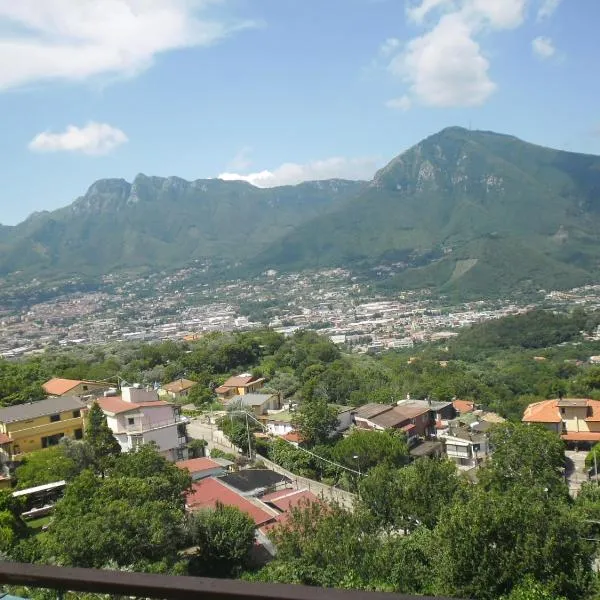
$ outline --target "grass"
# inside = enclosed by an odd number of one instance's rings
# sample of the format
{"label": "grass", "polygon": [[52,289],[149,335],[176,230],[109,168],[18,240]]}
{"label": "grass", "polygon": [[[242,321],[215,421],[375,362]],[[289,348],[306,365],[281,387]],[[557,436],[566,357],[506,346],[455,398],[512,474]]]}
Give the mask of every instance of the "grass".
{"label": "grass", "polygon": [[37,518],[26,521],[27,526],[31,529],[37,533],[41,532],[43,527],[48,524],[49,524],[52,518],[50,514],[46,516]]}

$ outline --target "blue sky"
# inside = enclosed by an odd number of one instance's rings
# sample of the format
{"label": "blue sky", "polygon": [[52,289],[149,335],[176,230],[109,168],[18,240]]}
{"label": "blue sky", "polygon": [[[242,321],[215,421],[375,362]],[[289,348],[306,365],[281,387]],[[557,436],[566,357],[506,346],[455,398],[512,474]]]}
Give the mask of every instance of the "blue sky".
{"label": "blue sky", "polygon": [[596,28],[600,18],[599,0],[243,0],[0,0],[0,154],[2,179],[0,223],[15,224],[33,211],[53,209],[68,204],[98,178],[121,177],[131,181],[137,173],[188,178],[243,177],[258,185],[268,186],[326,177],[369,178],[377,168],[424,137],[452,124],[510,133],[532,142],[571,150],[600,154],[600,82],[597,64],[600,48]]}

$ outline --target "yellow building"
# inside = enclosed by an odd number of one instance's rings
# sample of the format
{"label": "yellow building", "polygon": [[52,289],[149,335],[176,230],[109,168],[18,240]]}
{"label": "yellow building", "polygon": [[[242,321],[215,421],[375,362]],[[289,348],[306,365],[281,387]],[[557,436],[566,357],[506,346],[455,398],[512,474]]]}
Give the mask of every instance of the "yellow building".
{"label": "yellow building", "polygon": [[60,378],[53,378],[43,384],[42,387],[48,396],[83,396],[97,392],[101,392],[107,390],[115,385],[110,383],[84,380],[75,380]]}
{"label": "yellow building", "polygon": [[0,464],[19,459],[21,455],[58,444],[61,438],[65,436],[80,440],[83,436],[85,404],[76,397],[56,397],[34,402],[8,407],[0,409]]}
{"label": "yellow building", "polygon": [[231,377],[220,386],[216,388],[215,392],[220,400],[226,400],[235,396],[255,393],[263,387],[265,382],[264,378],[255,377],[248,373],[245,373],[240,375]]}
{"label": "yellow building", "polygon": [[561,398],[563,399],[548,400],[530,404],[524,411],[523,422],[532,423],[538,423],[559,434],[564,441],[574,443],[590,444],[600,441],[600,401],[576,398]]}

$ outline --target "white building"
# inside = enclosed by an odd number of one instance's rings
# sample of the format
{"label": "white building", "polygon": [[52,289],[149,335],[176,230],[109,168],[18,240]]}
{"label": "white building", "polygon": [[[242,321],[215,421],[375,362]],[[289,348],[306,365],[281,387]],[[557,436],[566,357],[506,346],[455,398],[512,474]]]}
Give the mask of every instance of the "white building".
{"label": "white building", "polygon": [[187,419],[180,416],[179,407],[169,402],[160,400],[156,391],[137,387],[125,387],[121,389],[122,396],[108,396],[102,397],[97,400],[107,418],[107,423],[124,452],[129,451],[145,443],[154,442],[158,445],[159,450],[166,459],[172,461],[187,459],[187,438],[186,425]]}

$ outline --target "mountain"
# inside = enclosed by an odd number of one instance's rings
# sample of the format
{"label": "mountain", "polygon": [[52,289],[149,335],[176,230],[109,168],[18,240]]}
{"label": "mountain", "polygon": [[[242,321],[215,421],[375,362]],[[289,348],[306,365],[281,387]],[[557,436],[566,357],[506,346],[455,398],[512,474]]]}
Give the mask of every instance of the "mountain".
{"label": "mountain", "polygon": [[132,183],[119,179],[100,180],[93,184],[85,195],[66,207],[52,212],[35,213],[19,225],[12,227],[0,226],[0,275],[18,271],[28,274],[73,274],[95,275],[118,269],[156,268],[170,268],[184,265],[195,259],[216,259],[232,263],[253,255],[304,222],[341,206],[366,186],[363,182],[334,180],[268,189],[260,189],[241,181],[201,180],[190,182],[175,177],[163,178],[138,175]]}
{"label": "mountain", "polygon": [[383,262],[397,262],[399,273],[383,282],[384,288],[393,289],[431,286],[440,292],[464,296],[493,295],[516,289],[563,288],[578,285],[597,277],[600,271],[600,157],[560,151],[529,144],[511,136],[452,127],[431,136],[394,159],[376,174],[373,180],[357,197],[338,209],[315,218],[274,243],[257,256],[253,264],[280,269],[292,269],[338,265],[373,266]]}

